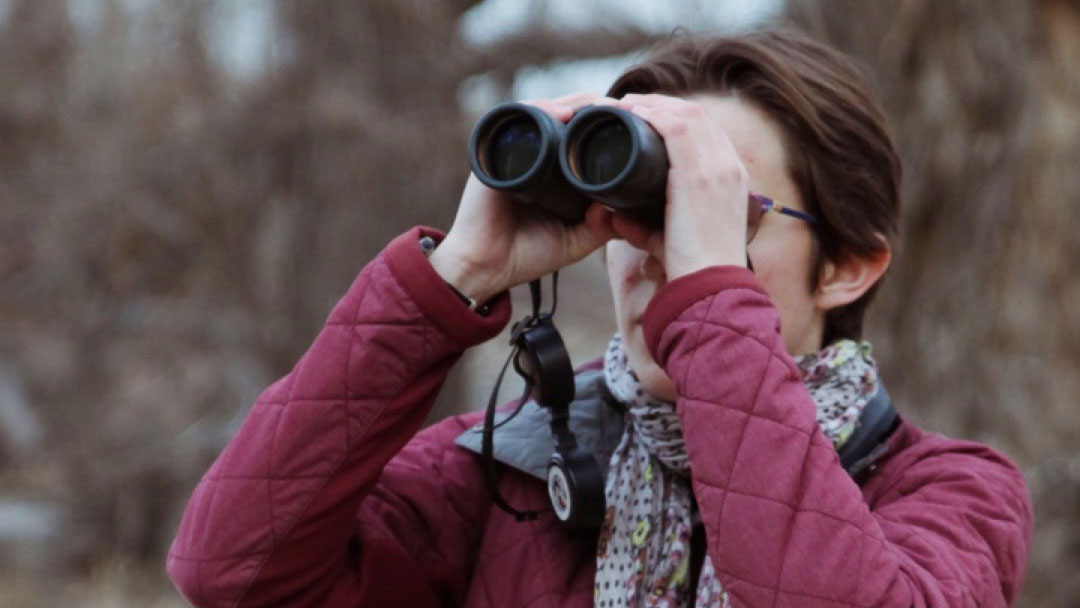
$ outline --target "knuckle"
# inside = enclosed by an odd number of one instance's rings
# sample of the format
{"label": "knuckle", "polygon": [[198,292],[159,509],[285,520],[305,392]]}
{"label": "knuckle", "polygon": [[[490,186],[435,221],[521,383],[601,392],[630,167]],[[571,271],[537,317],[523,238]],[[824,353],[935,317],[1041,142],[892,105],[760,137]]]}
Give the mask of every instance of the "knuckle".
{"label": "knuckle", "polygon": [[689,132],[689,126],[687,121],[673,117],[667,121],[666,129],[671,136],[680,137],[687,135]]}
{"label": "knuckle", "polygon": [[719,163],[716,169],[716,175],[718,180],[723,184],[736,185],[741,185],[748,181],[748,175],[742,164],[735,159],[726,159]]}
{"label": "knuckle", "polygon": [[684,107],[684,112],[689,118],[699,119],[705,117],[705,110],[703,105],[696,101],[686,101]]}
{"label": "knuckle", "polygon": [[594,100],[596,96],[593,94],[585,92],[579,92],[568,95],[561,99],[566,103],[573,104],[585,103]]}

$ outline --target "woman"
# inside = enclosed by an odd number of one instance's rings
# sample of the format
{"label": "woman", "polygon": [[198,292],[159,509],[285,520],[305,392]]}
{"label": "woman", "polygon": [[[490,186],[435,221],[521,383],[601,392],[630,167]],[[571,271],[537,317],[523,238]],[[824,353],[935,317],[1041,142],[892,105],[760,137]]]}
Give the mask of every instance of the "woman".
{"label": "woman", "polygon": [[[874,469],[856,484],[836,456],[880,386],[868,344],[858,342],[865,308],[888,265],[898,209],[899,165],[879,107],[855,68],[835,52],[791,33],[763,32],[736,38],[676,41],[617,80],[606,100],[577,95],[535,104],[563,122],[585,103],[615,103],[648,121],[663,137],[670,160],[665,227],[661,234],[594,204],[576,227],[525,212],[471,178],[449,234],[417,228],[394,240],[359,276],[297,368],[263,393],[244,425],[195,490],[169,558],[169,574],[192,603],[209,606],[287,605],[306,606],[1006,606],[1019,592],[1031,538],[1031,503],[1021,474],[1005,458],[985,446],[929,435],[903,420],[875,455]],[[594,451],[605,466],[607,515],[598,538],[567,535],[551,513],[544,483],[512,460],[500,470],[499,491],[517,508],[544,510],[537,520],[521,522],[492,505],[476,454],[464,448],[478,416],[457,416],[417,433],[446,374],[463,350],[498,334],[511,315],[506,289],[576,261],[605,244],[619,334],[611,341],[602,370],[579,382],[579,406],[618,420],[613,441],[595,440]],[[706,556],[694,564],[692,524],[696,508],[705,531]]]}

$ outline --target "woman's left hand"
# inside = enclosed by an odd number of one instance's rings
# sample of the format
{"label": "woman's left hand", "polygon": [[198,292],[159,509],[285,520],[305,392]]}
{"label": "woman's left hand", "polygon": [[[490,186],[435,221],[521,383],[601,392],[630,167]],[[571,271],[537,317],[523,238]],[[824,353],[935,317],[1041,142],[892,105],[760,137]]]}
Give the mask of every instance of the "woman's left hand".
{"label": "woman's left hand", "polygon": [[669,281],[713,265],[746,266],[746,234],[749,187],[749,176],[733,144],[724,130],[710,120],[706,108],[699,101],[656,94],[628,94],[617,105],[631,111],[649,123],[663,137],[669,161],[664,232],[660,233],[617,213],[613,220],[615,231],[632,245],[647,252],[662,262]]}

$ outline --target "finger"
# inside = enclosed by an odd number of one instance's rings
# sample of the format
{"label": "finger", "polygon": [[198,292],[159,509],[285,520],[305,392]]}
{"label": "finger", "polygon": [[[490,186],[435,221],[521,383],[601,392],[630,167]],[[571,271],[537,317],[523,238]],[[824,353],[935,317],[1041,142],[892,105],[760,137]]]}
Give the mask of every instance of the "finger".
{"label": "finger", "polygon": [[[610,97],[606,97],[595,93],[583,92],[576,92],[553,99],[533,99],[521,100],[520,103],[536,106],[562,122],[568,122],[577,111],[590,105],[606,105],[619,106],[620,101]],[[629,109],[628,105],[623,109]]]}
{"label": "finger", "polygon": [[617,106],[620,102],[616,99],[593,93],[574,93],[572,94],[557,98],[551,101],[556,103],[572,107],[575,113],[586,107],[596,105],[613,106]]}
{"label": "finger", "polygon": [[570,105],[559,103],[555,100],[535,99],[521,101],[520,103],[535,106],[561,122],[566,122],[574,115],[574,107]]}
{"label": "finger", "polygon": [[593,105],[618,106],[622,103],[620,100],[610,97],[602,96],[598,96],[588,102]]}
{"label": "finger", "polygon": [[623,239],[632,246],[653,255],[659,259],[663,260],[663,233],[652,228],[619,212],[615,212],[612,218],[612,225],[616,236]]}
{"label": "finger", "polygon": [[570,234],[572,241],[571,245],[575,258],[582,258],[616,236],[612,222],[613,211],[594,201],[587,210],[582,223],[574,227]]}
{"label": "finger", "polygon": [[680,113],[684,111],[697,112],[700,107],[699,103],[693,100],[668,95],[658,94],[641,94],[631,93],[624,96],[621,101],[632,106],[637,105],[649,107],[666,109],[676,113]]}
{"label": "finger", "polygon": [[[644,95],[630,94],[623,98],[630,111],[640,108],[646,112],[651,110],[663,113],[668,116],[667,122],[675,125],[675,130],[684,129],[696,145],[698,153],[708,156],[712,152],[706,147],[711,146],[719,128],[708,116],[705,108],[699,101],[695,100],[656,94]],[[684,127],[678,123],[686,123]]]}
{"label": "finger", "polygon": [[614,212],[610,209],[598,202],[593,202],[586,212],[584,223],[594,234],[601,235],[605,241],[615,236],[614,228],[612,222]]}
{"label": "finger", "polygon": [[[523,100],[518,103],[522,103],[535,106],[563,122],[568,122],[571,117],[583,108],[593,105],[619,106],[621,102],[613,98],[589,94],[576,95],[572,100],[569,96],[552,100],[537,99]],[[628,105],[623,109],[629,109]]]}
{"label": "finger", "polygon": [[591,92],[576,92],[558,97],[551,101],[557,104],[573,107],[579,107],[594,102],[594,100],[604,98],[599,94]]}
{"label": "finger", "polygon": [[694,138],[703,136],[701,130],[692,129],[691,124],[684,118],[664,109],[639,105],[635,105],[630,111],[650,124],[663,139],[667,152],[670,168],[681,171],[690,171],[698,165],[701,153],[699,144]]}

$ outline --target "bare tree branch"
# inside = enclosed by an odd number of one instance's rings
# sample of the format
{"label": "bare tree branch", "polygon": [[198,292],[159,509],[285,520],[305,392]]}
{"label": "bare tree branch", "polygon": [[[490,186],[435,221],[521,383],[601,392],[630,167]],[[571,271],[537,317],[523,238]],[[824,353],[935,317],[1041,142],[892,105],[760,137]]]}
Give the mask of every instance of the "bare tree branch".
{"label": "bare tree branch", "polygon": [[658,39],[656,35],[628,26],[620,29],[606,28],[568,31],[547,27],[527,30],[519,35],[501,40],[495,43],[472,49],[467,54],[457,70],[462,77],[483,72],[512,72],[522,66],[543,64],[562,59],[581,59],[619,55],[639,50]]}

